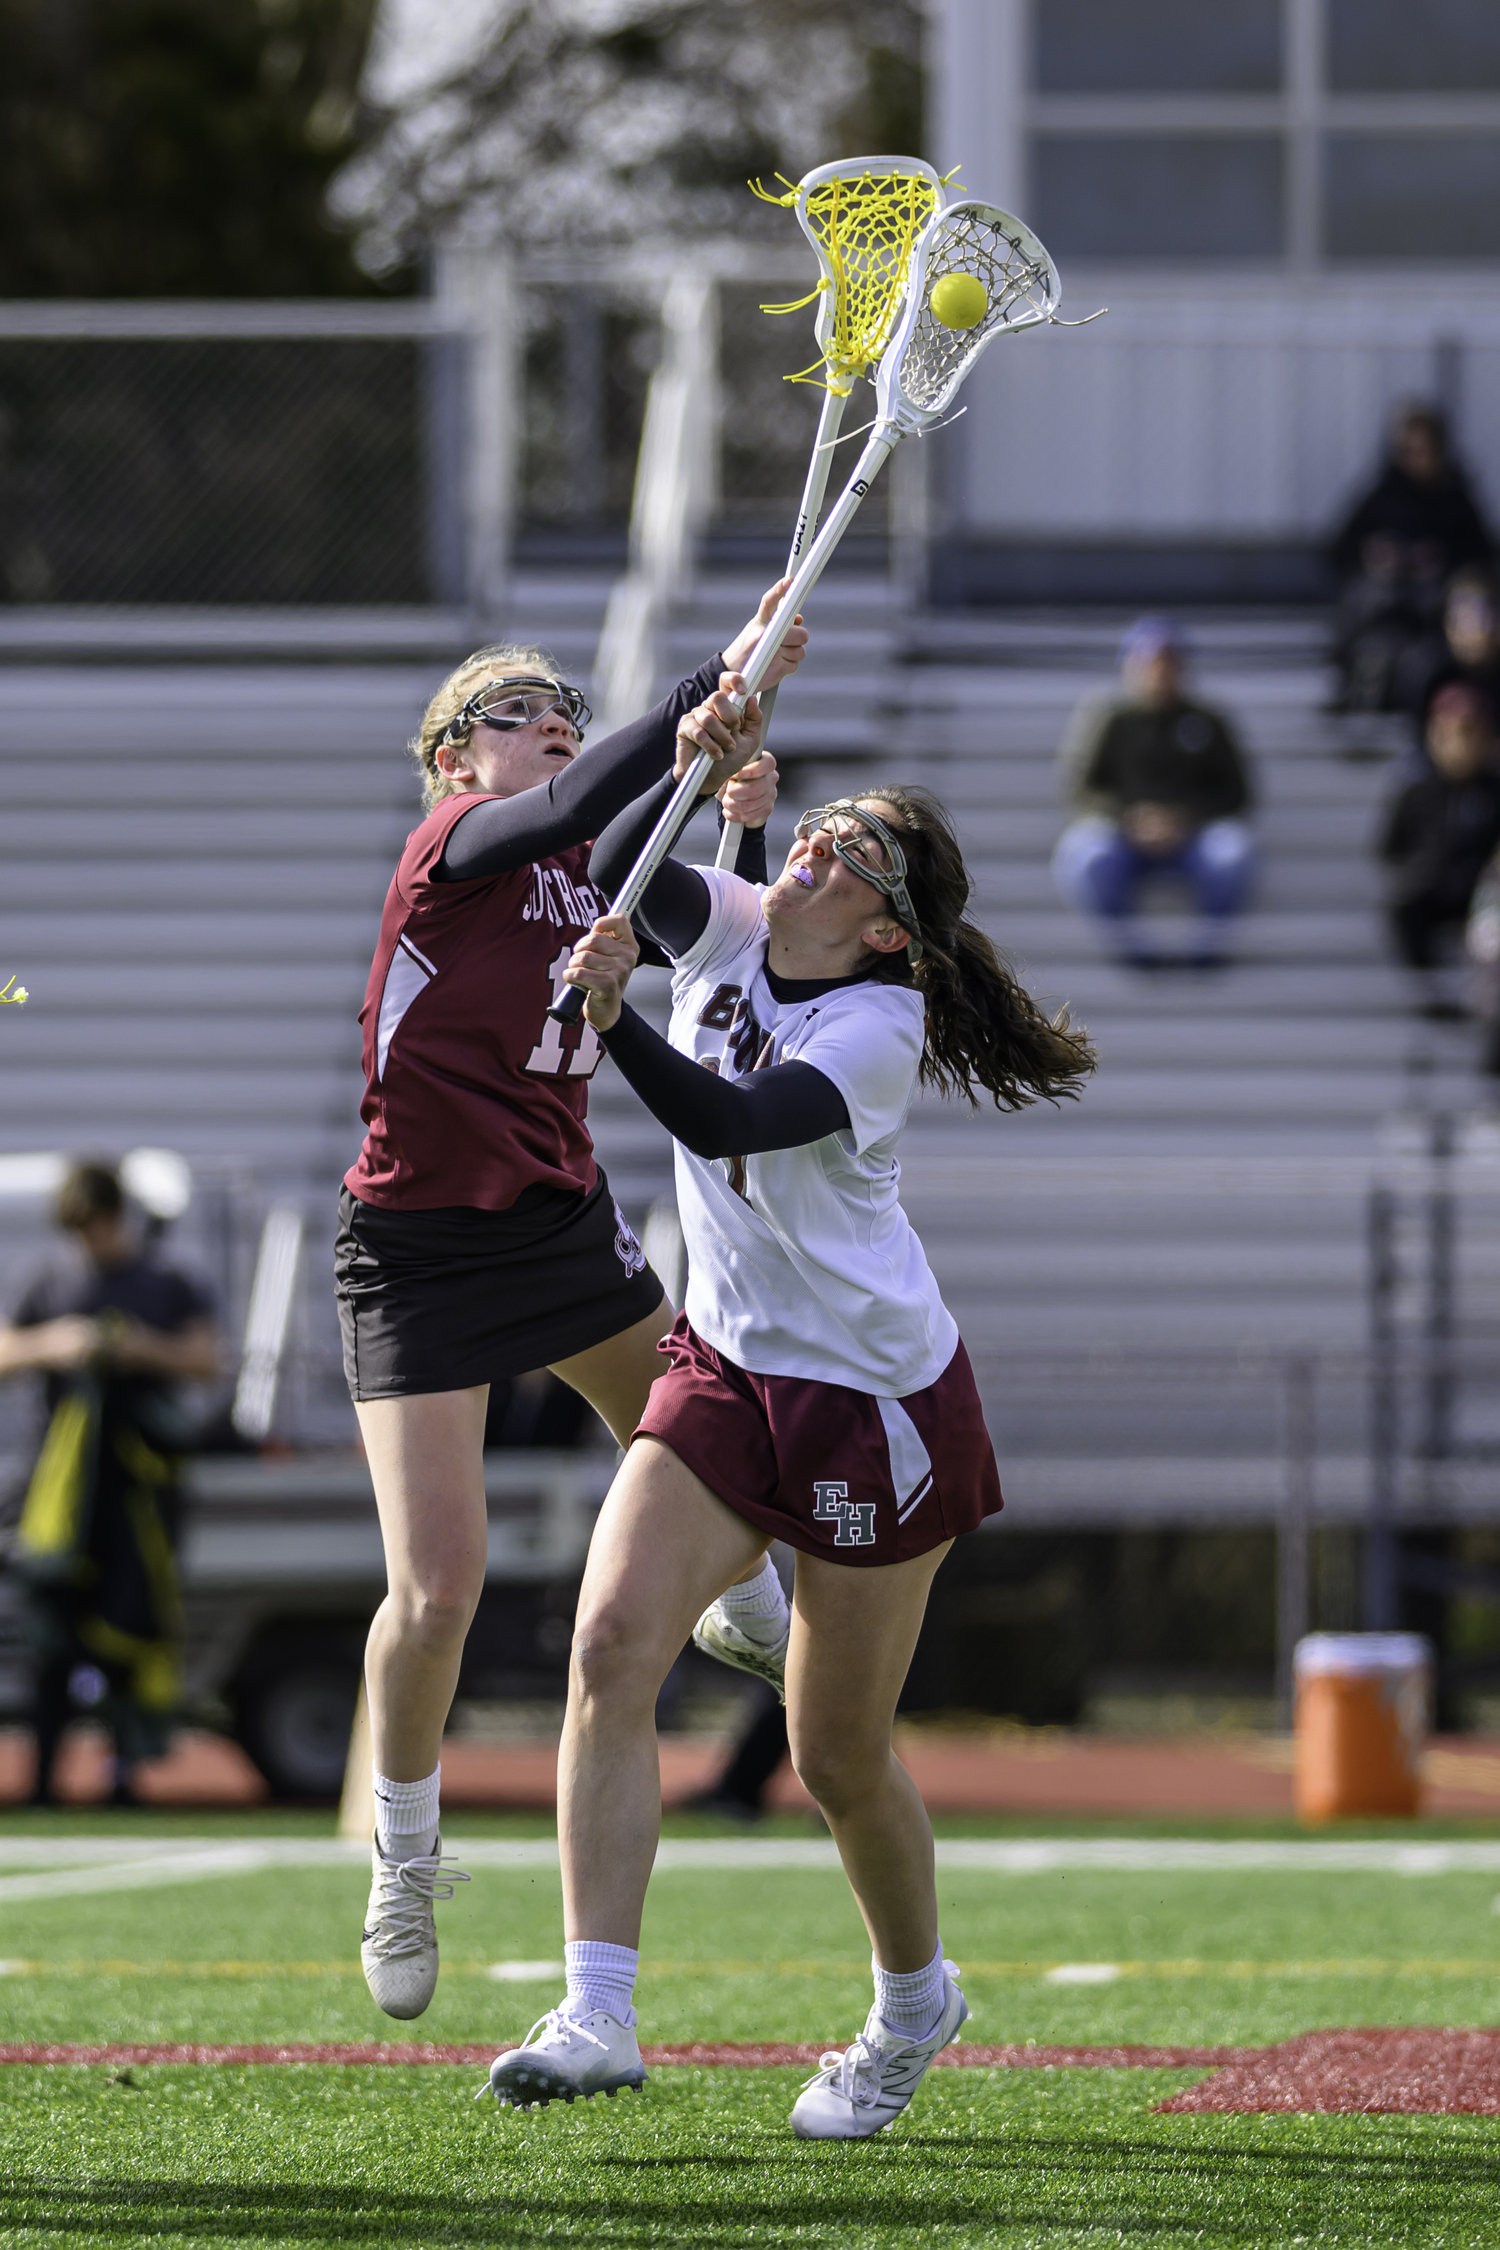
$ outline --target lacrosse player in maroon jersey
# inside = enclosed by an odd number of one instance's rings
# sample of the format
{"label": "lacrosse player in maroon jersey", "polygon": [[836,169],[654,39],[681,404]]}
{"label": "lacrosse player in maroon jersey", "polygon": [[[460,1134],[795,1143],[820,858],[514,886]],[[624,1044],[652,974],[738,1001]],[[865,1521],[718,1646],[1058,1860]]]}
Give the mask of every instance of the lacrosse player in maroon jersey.
{"label": "lacrosse player in maroon jersey", "polygon": [[[740,718],[726,699],[780,593],[774,587],[734,641],[639,721],[583,753],[587,705],[535,648],[484,648],[458,668],[431,699],[415,743],[427,815],[409,838],[390,886],[362,1013],[366,1141],[344,1181],[335,1267],[345,1366],[371,1470],[387,1560],[388,1592],[372,1624],[365,1660],[377,1802],[373,1878],[361,1955],[371,1995],[387,2013],[407,2019],[426,2009],[439,1970],[432,1899],[452,1895],[438,1840],[439,1750],[468,1627],[484,1582],[487,1540],[482,1448],[489,1384],[546,1365],[582,1394],[625,1444],[663,1364],[655,1350],[672,1310],[595,1162],[584,1113],[601,1043],[587,1023],[562,1028],[548,1016],[575,946],[607,905],[587,876],[588,841],[657,778],[707,748],[727,819],[747,826],[739,865],[764,878],[763,826],[774,800],[774,760],[759,757],[759,708]],[[799,625],[769,679],[794,671],[807,641]]]}

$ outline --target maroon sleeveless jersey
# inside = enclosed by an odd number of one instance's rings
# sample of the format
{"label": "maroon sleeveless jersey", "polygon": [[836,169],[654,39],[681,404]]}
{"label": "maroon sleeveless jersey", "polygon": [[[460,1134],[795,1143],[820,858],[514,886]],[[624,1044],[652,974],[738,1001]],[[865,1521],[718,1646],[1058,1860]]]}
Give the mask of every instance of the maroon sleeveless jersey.
{"label": "maroon sleeveless jersey", "polygon": [[578,938],[609,907],[587,878],[588,845],[580,845],[497,877],[454,882],[434,878],[451,827],[485,797],[466,793],[445,799],[409,837],[385,901],[380,936],[362,1009],[365,1143],[344,1181],[356,1199],[385,1209],[416,1210],[466,1205],[501,1211],[532,1185],[587,1193],[598,1178],[585,1119],[588,1083],[601,1052],[598,1037],[584,1022],[563,1029],[546,1012],[565,989],[563,973]]}

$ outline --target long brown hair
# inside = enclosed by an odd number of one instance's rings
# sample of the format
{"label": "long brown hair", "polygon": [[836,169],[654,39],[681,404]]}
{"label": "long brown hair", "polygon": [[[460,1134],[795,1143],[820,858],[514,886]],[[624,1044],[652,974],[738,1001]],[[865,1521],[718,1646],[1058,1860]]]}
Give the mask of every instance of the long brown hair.
{"label": "long brown hair", "polygon": [[920,1072],[921,1082],[978,1106],[977,1087],[990,1094],[998,1108],[1015,1111],[1041,1099],[1075,1098],[1098,1060],[1085,1032],[1072,1028],[1066,1009],[1050,1019],[1019,983],[1007,962],[966,911],[972,887],[950,819],[939,799],[924,787],[900,784],[851,791],[850,800],[892,806],[907,862],[907,885],[921,928],[922,957],[913,968],[904,951],[879,957],[874,973],[879,979],[915,987],[926,1004],[926,1039]]}

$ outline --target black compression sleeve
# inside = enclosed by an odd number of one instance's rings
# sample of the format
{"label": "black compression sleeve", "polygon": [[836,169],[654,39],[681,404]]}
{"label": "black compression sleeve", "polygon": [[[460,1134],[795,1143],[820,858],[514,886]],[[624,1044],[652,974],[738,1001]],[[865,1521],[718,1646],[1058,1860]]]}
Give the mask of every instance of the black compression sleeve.
{"label": "black compression sleeve", "polygon": [[[740,878],[756,885],[765,885],[768,880],[768,869],[765,828],[745,827],[741,832],[733,870]],[[721,810],[720,817],[720,834],[725,824]]]}
{"label": "black compression sleeve", "polygon": [[616,1025],[599,1036],[613,1061],[650,1110],[690,1152],[704,1159],[745,1155],[805,1145],[849,1126],[844,1097],[830,1079],[810,1064],[795,1061],[772,1066],[738,1081],[726,1081],[679,1053],[626,1004]]}
{"label": "black compression sleeve", "polygon": [[[706,926],[709,908],[708,888],[697,871],[668,858],[654,876],[633,918],[639,933],[658,941],[670,954],[679,955],[696,942]],[[670,773],[613,819],[595,844],[590,860],[590,878],[613,899],[669,801],[675,785]]]}
{"label": "black compression sleeve", "polygon": [[582,842],[595,835],[650,784],[673,758],[678,721],[717,689],[724,662],[716,655],[642,718],[583,752],[551,780],[512,797],[487,799],[454,823],[435,871],[438,880],[471,880],[503,874]]}
{"label": "black compression sleeve", "polygon": [[[709,891],[697,870],[668,859],[652,878],[634,918],[640,932],[659,943],[671,955],[680,956],[702,935],[709,913]],[[607,896],[614,897],[666,806],[674,785],[670,774],[612,821],[596,843],[590,861],[590,875]],[[764,828],[743,830],[733,871],[744,880],[764,884],[767,866]]]}

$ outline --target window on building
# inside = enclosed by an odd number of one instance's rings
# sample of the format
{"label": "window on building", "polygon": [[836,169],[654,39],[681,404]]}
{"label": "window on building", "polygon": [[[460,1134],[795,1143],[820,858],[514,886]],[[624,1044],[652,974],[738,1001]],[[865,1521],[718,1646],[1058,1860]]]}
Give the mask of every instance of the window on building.
{"label": "window on building", "polygon": [[1325,239],[1327,254],[1334,260],[1390,261],[1491,259],[1500,257],[1500,135],[1447,133],[1402,135],[1334,134],[1328,143],[1326,165]]}
{"label": "window on building", "polygon": [[1035,21],[1035,82],[1046,93],[1156,93],[1179,92],[1234,94],[1275,92],[1281,84],[1282,0],[1135,0],[1038,0]]}
{"label": "window on building", "polygon": [[[1500,7],[1495,0],[1327,0],[1327,67],[1330,90],[1337,94],[1500,91]],[[1118,13],[1127,16],[1134,11],[1125,5]]]}
{"label": "window on building", "polygon": [[1038,231],[1056,255],[1113,260],[1266,259],[1278,256],[1282,237],[1282,162],[1280,144],[1273,136],[1041,136],[1035,145],[1034,192]]}
{"label": "window on building", "polygon": [[1297,264],[1500,260],[1500,0],[1028,0],[1031,76],[1022,101],[1030,163],[1027,209],[1057,255],[1105,260],[1293,263]]}

